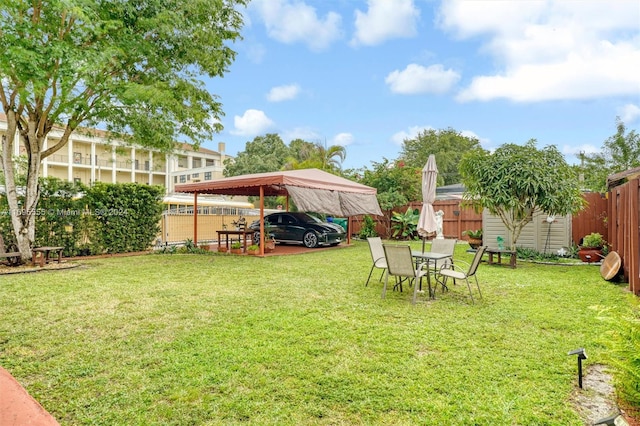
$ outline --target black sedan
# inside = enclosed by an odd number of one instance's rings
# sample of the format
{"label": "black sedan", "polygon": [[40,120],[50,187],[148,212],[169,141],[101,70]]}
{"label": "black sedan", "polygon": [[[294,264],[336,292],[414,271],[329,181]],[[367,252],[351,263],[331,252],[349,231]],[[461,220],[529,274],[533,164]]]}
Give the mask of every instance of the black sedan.
{"label": "black sedan", "polygon": [[[323,222],[319,219],[306,213],[300,212],[278,212],[265,216],[265,227],[268,220],[269,226],[268,232],[273,235],[277,243],[285,243],[302,244],[308,248],[312,248],[323,245],[335,246],[346,239],[346,232],[342,226],[332,223]],[[250,229],[257,231],[254,235],[254,241],[257,245],[260,240],[259,229],[260,231],[260,221],[255,221],[250,225]]]}

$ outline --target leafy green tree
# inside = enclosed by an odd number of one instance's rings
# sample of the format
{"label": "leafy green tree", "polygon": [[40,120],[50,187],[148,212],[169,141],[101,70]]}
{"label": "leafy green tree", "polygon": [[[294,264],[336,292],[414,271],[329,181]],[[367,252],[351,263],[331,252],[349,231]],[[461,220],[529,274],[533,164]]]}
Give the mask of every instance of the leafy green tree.
{"label": "leafy green tree", "polygon": [[618,117],[616,120],[616,134],[610,137],[604,142],[603,151],[599,153],[581,155],[581,165],[575,167],[582,179],[582,184],[585,189],[590,189],[594,191],[603,192],[607,191],[606,184],[606,180],[609,175],[621,172],[636,167],[640,167],[640,135],[635,130],[627,131],[625,124]]}
{"label": "leafy green tree", "polygon": [[289,156],[289,150],[278,134],[267,134],[264,136],[256,136],[253,141],[246,143],[245,150],[241,152],[233,159],[226,159],[224,163],[225,167],[224,174],[228,177],[254,173],[272,172],[281,170],[285,164],[286,160]]}
{"label": "leafy green tree", "polygon": [[[10,210],[19,212],[13,156],[14,146],[21,142],[25,147],[28,167],[21,214],[12,215],[11,220],[18,247],[24,258],[29,258],[35,235],[35,212],[39,200],[38,179],[42,160],[65,147],[71,134],[81,126],[103,126],[114,135],[147,147],[171,151],[179,138],[197,143],[221,128],[219,120],[223,113],[221,105],[214,95],[207,91],[199,76],[222,77],[236,56],[228,43],[240,38],[242,15],[238,6],[246,5],[246,0],[177,0],[170,2],[155,0],[124,1],[118,0],[89,1],[77,0],[9,0],[0,2],[0,101],[7,119],[6,136],[2,138],[1,158]],[[45,139],[55,124],[63,131],[60,140],[45,147]]]}
{"label": "leafy green tree", "polygon": [[458,165],[464,153],[474,149],[480,148],[480,144],[477,138],[462,135],[461,133],[451,128],[443,130],[428,129],[421,132],[414,138],[404,140],[400,158],[407,166],[422,170],[428,159],[429,155],[433,154],[435,156],[438,169],[438,185],[445,185],[460,183],[460,176],[458,170]]}
{"label": "leafy green tree", "polygon": [[509,232],[511,239],[511,249],[515,250],[517,241],[524,226],[530,222],[535,211],[540,210],[551,215],[564,215],[578,212],[583,206],[583,199],[574,172],[554,145],[548,146],[540,150],[536,148],[536,142],[533,138],[524,145],[506,144],[491,153],[481,149],[474,150],[464,155],[460,163],[460,171],[466,190],[464,196],[467,201],[479,208],[484,208],[501,219]]}
{"label": "leafy green tree", "polygon": [[[424,165],[419,168],[409,167],[402,161],[391,161],[385,158],[380,163],[372,162],[373,170],[365,169],[358,173],[360,176],[357,180],[361,183],[377,189],[377,197],[382,210],[390,210],[398,206],[406,205],[409,201],[422,200],[421,189],[421,170]],[[352,175],[356,175],[356,172],[349,171]]]}

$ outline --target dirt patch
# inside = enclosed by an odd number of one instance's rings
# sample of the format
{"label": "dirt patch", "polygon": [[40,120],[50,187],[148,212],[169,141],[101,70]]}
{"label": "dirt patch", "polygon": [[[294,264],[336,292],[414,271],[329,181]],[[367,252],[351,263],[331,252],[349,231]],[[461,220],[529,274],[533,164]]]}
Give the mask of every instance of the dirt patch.
{"label": "dirt patch", "polygon": [[583,378],[583,389],[576,388],[572,396],[573,403],[586,425],[593,425],[598,421],[619,414],[615,421],[615,425],[620,426],[640,426],[640,424],[621,409],[616,402],[616,399],[612,376],[606,370],[606,366],[597,364],[588,366],[586,373]]}
{"label": "dirt patch", "polygon": [[28,263],[26,264],[15,266],[9,266],[5,264],[0,264],[0,275],[7,274],[15,274],[24,273],[41,272],[46,271],[68,269],[78,267],[79,263],[64,261],[60,263],[56,262],[48,263],[42,267]]}

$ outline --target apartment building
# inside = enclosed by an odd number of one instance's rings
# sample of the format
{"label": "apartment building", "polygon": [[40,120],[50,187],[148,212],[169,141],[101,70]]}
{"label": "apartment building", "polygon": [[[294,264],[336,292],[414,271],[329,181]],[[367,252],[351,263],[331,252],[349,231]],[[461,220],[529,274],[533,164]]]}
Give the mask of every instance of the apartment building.
{"label": "apartment building", "polygon": [[[43,160],[41,171],[42,177],[54,177],[65,180],[81,182],[88,185],[98,181],[109,183],[125,183],[132,182],[165,186],[167,194],[171,194],[175,184],[204,181],[223,177],[225,154],[225,146],[223,142],[218,143],[218,151],[201,148],[195,151],[190,144],[183,144],[171,155],[115,140],[109,140],[105,131],[97,129],[80,129],[73,133],[65,147]],[[46,138],[45,147],[55,144],[62,137],[62,128],[54,128]],[[6,116],[0,113],[0,137],[6,134],[7,128]],[[18,156],[25,153],[24,145],[16,143],[14,155]]]}

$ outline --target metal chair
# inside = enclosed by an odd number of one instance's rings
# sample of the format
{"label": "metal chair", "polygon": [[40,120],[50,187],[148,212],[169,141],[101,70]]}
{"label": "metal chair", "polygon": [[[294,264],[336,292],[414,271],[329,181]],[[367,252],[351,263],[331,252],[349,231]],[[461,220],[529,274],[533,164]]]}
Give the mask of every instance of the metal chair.
{"label": "metal chair", "polygon": [[446,288],[446,279],[450,277],[455,281],[464,279],[466,281],[469,291],[472,303],[475,303],[473,297],[471,287],[469,281],[470,276],[474,278],[481,298],[482,296],[478,281],[476,274],[479,264],[487,246],[480,246],[477,250],[472,262],[466,271],[460,267],[459,263],[467,263],[458,260],[456,264],[444,265],[438,271],[436,275],[436,279],[443,287],[443,289]]}
{"label": "metal chair", "polygon": [[382,273],[379,280],[380,282],[385,273],[387,268],[387,264],[383,247],[381,237],[370,237],[366,240],[368,242],[373,263],[367,280],[364,286],[368,286],[372,273],[375,268],[383,269]]}
{"label": "metal chair", "polygon": [[[415,304],[417,296],[418,286],[415,279],[420,279],[420,288],[422,285],[422,277],[429,273],[428,269],[423,268],[429,264],[426,262],[415,265],[410,246],[406,245],[391,245],[383,244],[384,251],[387,264],[387,272],[381,297],[385,299],[389,276],[393,276],[400,279],[400,285],[405,280],[414,285],[413,298],[412,303]],[[432,295],[430,284],[429,285],[429,294]]]}
{"label": "metal chair", "polygon": [[435,270],[440,269],[444,265],[448,265],[453,263],[453,257],[457,240],[455,239],[433,239],[431,246],[431,252],[447,254],[451,256],[448,258],[436,261]]}

